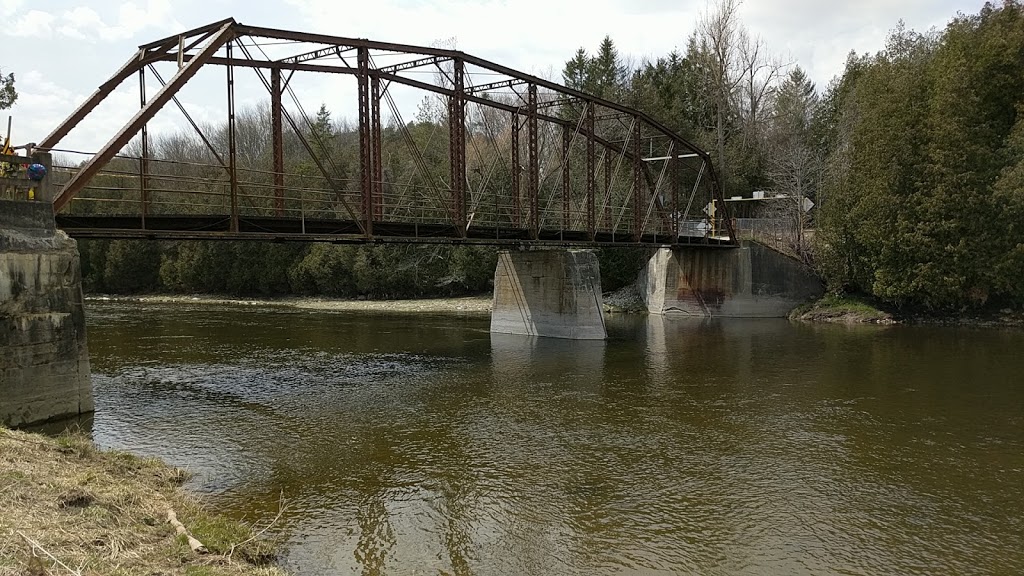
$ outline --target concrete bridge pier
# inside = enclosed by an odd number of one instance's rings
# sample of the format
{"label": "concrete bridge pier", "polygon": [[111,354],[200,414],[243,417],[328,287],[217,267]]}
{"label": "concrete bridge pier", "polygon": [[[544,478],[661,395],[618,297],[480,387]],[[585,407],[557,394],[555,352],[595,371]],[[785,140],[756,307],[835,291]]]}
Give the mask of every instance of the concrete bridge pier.
{"label": "concrete bridge pier", "polygon": [[[24,426],[93,412],[93,403],[81,284],[80,262],[76,242],[56,229],[47,178],[41,183],[5,179],[4,195],[0,195],[0,424],[7,426]],[[43,162],[49,167],[48,154],[31,158],[3,157],[8,162]]]}
{"label": "concrete bridge pier", "polygon": [[823,296],[823,287],[820,281],[803,263],[755,242],[744,242],[741,247],[733,249],[702,248],[658,249],[640,276],[640,290],[650,313],[704,317],[762,318],[786,317],[795,307]]}
{"label": "concrete bridge pier", "polygon": [[490,329],[491,333],[523,335],[581,340],[602,340],[606,338],[599,266],[596,254],[589,250],[536,250],[532,251],[502,251],[499,255],[494,281],[494,297]]}

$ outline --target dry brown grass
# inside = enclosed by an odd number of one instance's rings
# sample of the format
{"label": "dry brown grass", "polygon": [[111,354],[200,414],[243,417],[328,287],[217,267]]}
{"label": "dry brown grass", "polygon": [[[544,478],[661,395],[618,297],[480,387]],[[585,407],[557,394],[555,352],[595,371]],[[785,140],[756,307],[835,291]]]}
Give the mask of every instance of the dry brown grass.
{"label": "dry brown grass", "polygon": [[[87,575],[161,575],[216,576],[251,575],[274,576],[285,574],[272,565],[272,549],[266,542],[253,538],[253,528],[212,514],[199,501],[179,488],[187,475],[155,459],[142,459],[126,453],[97,450],[88,438],[77,434],[52,438],[0,428],[0,576]],[[189,531],[209,548],[210,554],[197,555],[167,521],[167,508],[173,509]]]}

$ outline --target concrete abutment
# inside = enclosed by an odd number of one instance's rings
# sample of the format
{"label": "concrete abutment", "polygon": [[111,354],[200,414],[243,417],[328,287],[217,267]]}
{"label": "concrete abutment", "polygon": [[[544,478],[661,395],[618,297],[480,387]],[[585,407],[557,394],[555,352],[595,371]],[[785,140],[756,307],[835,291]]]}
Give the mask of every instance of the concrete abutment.
{"label": "concrete abutment", "polygon": [[32,201],[17,199],[0,199],[0,424],[7,426],[24,426],[93,412],[93,401],[85,326],[79,255],[75,241],[55,228],[53,212],[48,196],[41,194]]}
{"label": "concrete abutment", "polygon": [[796,306],[821,297],[824,291],[821,281],[801,262],[754,242],[746,242],[736,249],[690,248],[673,250],[665,248],[655,252],[639,279],[640,291],[650,313],[704,317],[765,318],[786,317]]}

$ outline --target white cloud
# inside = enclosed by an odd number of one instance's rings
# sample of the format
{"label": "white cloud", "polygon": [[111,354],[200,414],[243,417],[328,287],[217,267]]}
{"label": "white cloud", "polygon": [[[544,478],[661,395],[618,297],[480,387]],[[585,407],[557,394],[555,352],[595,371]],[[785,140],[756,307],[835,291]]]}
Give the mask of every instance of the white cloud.
{"label": "white cloud", "polygon": [[5,33],[11,36],[33,38],[46,38],[52,35],[52,30],[51,25],[54,20],[54,16],[50,13],[37,10],[31,10],[16,19],[13,23],[6,27]]}
{"label": "white cloud", "polygon": [[25,0],[0,0],[0,16],[5,17],[11,16],[19,11],[21,7],[25,4]]}
{"label": "white cloud", "polygon": [[[16,73],[21,97],[14,110],[17,139],[41,139],[131,55],[140,43],[231,16],[247,24],[422,45],[455,36],[458,49],[516,69],[558,80],[565,61],[581,46],[592,52],[606,34],[612,37],[623,56],[634,59],[661,56],[684,44],[709,0],[379,0],[358,3],[341,0],[50,0],[0,0],[0,13],[8,23],[3,34],[48,39],[31,45],[32,61],[20,68],[9,62],[5,69]],[[865,0],[855,3],[814,0],[746,0],[741,10],[745,26],[764,39],[771,51],[802,65],[821,88],[841,71],[848,51],[864,52],[882,50],[887,32],[902,18],[914,30],[943,25],[959,11],[976,13],[984,0]],[[138,96],[128,81],[123,90],[118,90],[61,144],[88,150],[99,149],[138,108]],[[293,82],[303,104],[311,114],[324,101],[336,118],[354,114],[354,83],[350,78],[300,73]],[[201,71],[180,96],[199,121],[223,119],[223,72],[210,70],[206,81]],[[238,95],[240,105],[261,102],[266,91],[242,71]],[[176,110],[161,112],[150,126],[154,132],[184,127]],[[395,92],[404,116],[411,116],[421,96]],[[285,47],[269,44],[266,48],[274,57]],[[47,12],[34,8],[45,4]]]}
{"label": "white cloud", "polygon": [[[528,72],[559,76],[563,64],[580,45],[592,52],[605,35],[610,35],[623,55],[637,59],[662,56],[675,48],[683,48],[700,14],[712,4],[706,0],[483,0],[437,0],[430,2],[409,2],[405,0],[383,0],[357,5],[335,0],[286,0],[301,16],[303,28],[343,36],[356,36],[414,44],[428,44],[436,39],[456,37],[461,50]],[[866,0],[854,3],[813,0],[749,0],[741,5],[742,22],[754,33],[764,38],[770,50],[804,67],[821,86],[841,72],[848,51],[873,52],[882,48],[887,32],[902,18],[912,28],[922,30],[943,25],[959,11],[977,12],[984,0]]]}
{"label": "white cloud", "polygon": [[170,0],[148,0],[143,8],[132,2],[123,3],[118,9],[115,23],[107,24],[103,17],[93,8],[86,6],[79,6],[61,13],[62,26],[58,27],[58,32],[74,39],[87,39],[114,42],[130,39],[147,29],[176,30],[183,27],[173,18]]}
{"label": "white cloud", "polygon": [[837,2],[821,2],[817,0],[777,0],[773,2],[747,2],[741,6],[741,16],[750,30],[764,39],[769,49],[787,61],[800,64],[822,90],[833,77],[842,74],[847,55],[852,51],[859,53],[873,53],[882,49],[888,32],[902,19],[912,28],[921,31],[934,27],[942,28],[958,11],[973,12],[981,8],[983,0],[865,0],[857,3]]}

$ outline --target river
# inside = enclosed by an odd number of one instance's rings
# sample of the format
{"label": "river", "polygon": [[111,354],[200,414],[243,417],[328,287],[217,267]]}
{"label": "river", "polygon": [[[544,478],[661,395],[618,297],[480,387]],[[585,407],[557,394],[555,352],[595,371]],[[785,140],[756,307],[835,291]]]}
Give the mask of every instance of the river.
{"label": "river", "polygon": [[607,342],[577,342],[490,335],[486,315],[392,315],[306,311],[282,307],[88,302],[88,329],[97,410],[92,430],[98,445],[163,458],[196,474],[189,486],[231,516],[265,525],[284,510],[267,533],[282,543],[282,565],[298,574],[1020,574],[1024,567],[1024,331],[967,328],[810,326],[772,320],[693,321],[610,315]]}

